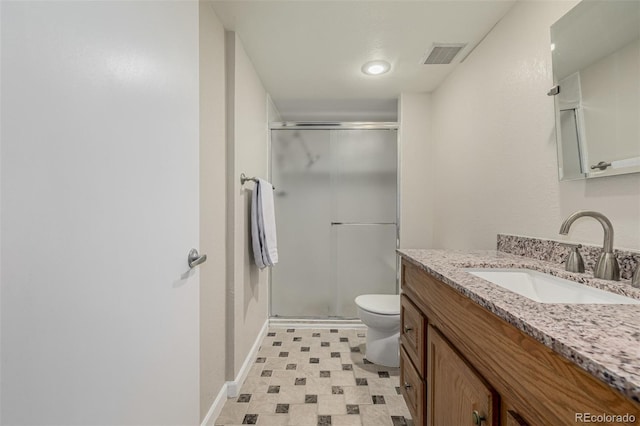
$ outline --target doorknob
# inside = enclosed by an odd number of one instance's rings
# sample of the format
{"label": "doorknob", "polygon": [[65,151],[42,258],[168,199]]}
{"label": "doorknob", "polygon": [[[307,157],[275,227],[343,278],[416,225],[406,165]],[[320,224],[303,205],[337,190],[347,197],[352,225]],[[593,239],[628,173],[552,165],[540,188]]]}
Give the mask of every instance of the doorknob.
{"label": "doorknob", "polygon": [[188,264],[191,269],[203,263],[207,260],[207,256],[206,254],[202,255],[199,255],[198,250],[194,248],[195,249],[191,249],[188,255]]}

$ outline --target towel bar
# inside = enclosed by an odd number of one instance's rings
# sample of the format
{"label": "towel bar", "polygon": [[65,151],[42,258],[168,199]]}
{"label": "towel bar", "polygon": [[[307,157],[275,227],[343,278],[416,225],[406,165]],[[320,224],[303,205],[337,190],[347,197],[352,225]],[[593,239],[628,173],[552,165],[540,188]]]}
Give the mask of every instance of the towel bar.
{"label": "towel bar", "polygon": [[[241,183],[243,185],[248,181],[252,181],[256,183],[258,182],[258,179],[255,177],[247,177],[243,172],[240,177]],[[273,187],[273,190],[275,190],[275,187]]]}

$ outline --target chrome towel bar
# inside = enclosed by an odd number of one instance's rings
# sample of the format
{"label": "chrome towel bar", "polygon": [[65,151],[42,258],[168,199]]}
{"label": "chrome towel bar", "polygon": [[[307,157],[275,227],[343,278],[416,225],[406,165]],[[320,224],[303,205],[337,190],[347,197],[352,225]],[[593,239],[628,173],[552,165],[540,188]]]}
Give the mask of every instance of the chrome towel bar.
{"label": "chrome towel bar", "polygon": [[[256,183],[258,182],[258,178],[254,177],[247,177],[243,172],[240,177],[241,185],[243,185],[248,181],[252,181]],[[275,190],[275,186],[273,186],[273,190]]]}

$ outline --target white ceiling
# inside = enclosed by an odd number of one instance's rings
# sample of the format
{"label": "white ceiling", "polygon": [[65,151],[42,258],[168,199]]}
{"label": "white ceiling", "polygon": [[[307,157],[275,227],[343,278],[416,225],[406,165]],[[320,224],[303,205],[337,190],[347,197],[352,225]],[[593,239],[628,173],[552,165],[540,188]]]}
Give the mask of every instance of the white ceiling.
{"label": "white ceiling", "polygon": [[[279,109],[286,115],[283,106],[293,104],[300,108],[300,101],[339,100],[396,99],[401,92],[428,92],[434,90],[512,6],[515,0],[474,0],[408,1],[398,0],[376,1],[340,1],[298,0],[282,1],[260,0],[255,1],[235,0],[229,1],[212,1],[213,7],[226,29],[236,31],[264,84]],[[451,43],[470,43],[450,65],[422,65],[421,60],[434,42]],[[381,58],[391,63],[391,72],[380,76],[367,76],[360,71],[364,62]]]}

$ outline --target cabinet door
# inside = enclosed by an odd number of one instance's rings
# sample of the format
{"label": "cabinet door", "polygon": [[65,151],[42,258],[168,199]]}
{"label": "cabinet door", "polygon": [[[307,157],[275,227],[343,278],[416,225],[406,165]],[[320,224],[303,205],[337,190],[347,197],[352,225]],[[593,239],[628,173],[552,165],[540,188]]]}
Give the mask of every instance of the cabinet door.
{"label": "cabinet door", "polygon": [[429,365],[428,397],[429,405],[427,410],[430,426],[460,426],[473,425],[496,426],[498,418],[498,396],[458,354],[434,327],[428,326],[428,353],[427,357]]}

